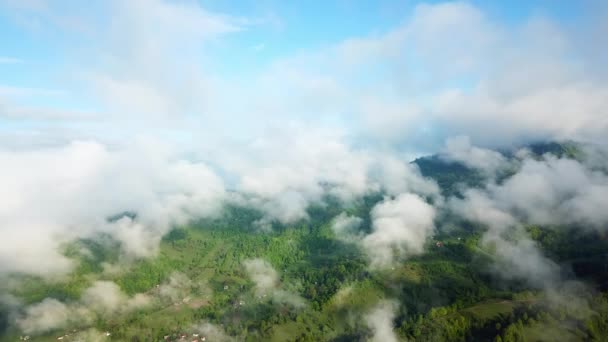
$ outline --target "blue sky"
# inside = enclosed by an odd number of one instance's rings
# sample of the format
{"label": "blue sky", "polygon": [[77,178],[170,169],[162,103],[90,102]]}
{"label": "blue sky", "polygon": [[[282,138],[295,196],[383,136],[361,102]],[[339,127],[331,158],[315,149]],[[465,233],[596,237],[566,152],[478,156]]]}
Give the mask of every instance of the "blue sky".
{"label": "blue sky", "polygon": [[[0,104],[4,109],[0,121],[4,134],[14,133],[16,127],[34,132],[59,131],[50,140],[96,139],[114,135],[130,138],[120,130],[142,134],[166,134],[183,138],[193,135],[192,127],[211,129],[208,136],[216,136],[218,131],[232,132],[228,138],[253,138],[269,127],[295,121],[320,128],[328,125],[358,139],[392,145],[415,145],[418,150],[436,149],[449,134],[466,134],[485,144],[492,135],[481,134],[477,129],[485,117],[471,117],[467,102],[485,103],[476,99],[459,99],[460,113],[453,115],[435,107],[458,92],[468,96],[491,83],[494,89],[477,97],[493,97],[516,84],[495,82],[505,76],[515,83],[526,74],[511,76],[506,71],[519,65],[530,69],[537,81],[554,74],[544,62],[550,60],[560,76],[573,82],[587,79],[593,72],[579,68],[590,66],[591,43],[579,42],[597,27],[587,28],[592,13],[604,13],[605,6],[596,1],[357,1],[224,1],[148,0],[87,2],[35,0],[2,0],[0,6]],[[523,117],[505,123],[510,129],[498,143],[531,138],[534,130]],[[540,133],[540,137],[569,135],[566,128],[558,127]],[[500,121],[506,116],[497,108],[503,99],[489,99]],[[141,119],[151,124],[141,128]]]}
{"label": "blue sky", "polygon": [[[274,58],[288,56],[301,50],[319,48],[348,38],[383,32],[401,23],[411,12],[418,2],[412,1],[316,1],[295,2],[273,1],[199,1],[201,5],[210,10],[258,21],[244,31],[218,44],[215,56],[219,62],[217,66],[229,72],[236,69],[240,72],[252,72],[261,66],[272,62]],[[26,5],[14,6],[19,1],[8,1],[0,7],[0,57],[20,60],[24,63],[0,63],[3,84],[20,87],[39,87],[46,88],[57,82],[55,72],[63,67],[66,55],[73,52],[83,42],[43,19],[36,24],[26,24],[29,14]],[[515,0],[511,1],[471,1],[475,5],[485,9],[496,19],[509,23],[517,23],[527,19],[531,15],[547,15],[564,22],[571,22],[580,18],[585,1],[537,1]],[[57,11],[79,12],[76,1],[55,1]],[[87,3],[85,12],[92,12],[91,8],[98,6]],[[441,1],[428,1],[425,3],[437,3]],[[109,18],[96,18],[103,21]]]}
{"label": "blue sky", "polygon": [[[242,33],[230,43],[223,57],[230,57],[231,51],[237,51],[263,45],[253,62],[269,62],[274,57],[288,55],[302,49],[313,48],[337,42],[346,38],[384,31],[404,20],[411,12],[416,3],[412,1],[329,1],[313,1],[288,3],[280,1],[200,1],[201,5],[208,9],[237,16],[254,18],[264,23]],[[0,54],[5,57],[18,59],[29,62],[27,67],[7,63],[3,63],[4,78],[19,85],[35,82],[36,78],[28,74],[34,69],[36,75],[49,73],[47,66],[61,64],[64,50],[70,48],[71,44],[78,44],[53,25],[44,25],[44,22],[28,25],[22,11],[15,11],[11,4],[18,1],[10,1],[3,5],[0,20],[0,38],[3,43],[0,47]],[[583,2],[569,1],[534,1],[517,0],[508,2],[500,1],[482,1],[470,2],[486,9],[499,20],[507,22],[519,22],[534,14],[549,15],[560,20],[569,21],[579,18]],[[67,1],[65,6],[57,6],[58,10],[79,11],[72,5],[76,3]],[[87,12],[94,6],[87,4]],[[17,9],[28,9],[25,4]],[[436,3],[439,1],[430,1],[426,3]]]}

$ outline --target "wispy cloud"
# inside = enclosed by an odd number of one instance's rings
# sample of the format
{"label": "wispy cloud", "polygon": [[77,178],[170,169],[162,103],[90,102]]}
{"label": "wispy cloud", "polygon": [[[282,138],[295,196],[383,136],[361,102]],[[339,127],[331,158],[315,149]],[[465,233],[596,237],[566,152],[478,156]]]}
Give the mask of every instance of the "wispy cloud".
{"label": "wispy cloud", "polygon": [[20,64],[24,63],[24,60],[17,58],[12,57],[0,56],[0,64]]}
{"label": "wispy cloud", "polygon": [[0,85],[0,96],[11,97],[16,97],[39,96],[52,96],[65,95],[66,93],[65,91],[57,89],[34,88],[30,87],[20,87]]}

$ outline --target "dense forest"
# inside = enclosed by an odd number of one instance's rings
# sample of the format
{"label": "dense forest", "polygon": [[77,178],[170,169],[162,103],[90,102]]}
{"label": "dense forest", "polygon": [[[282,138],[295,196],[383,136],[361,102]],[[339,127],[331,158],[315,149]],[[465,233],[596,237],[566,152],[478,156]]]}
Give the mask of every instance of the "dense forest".
{"label": "dense forest", "polygon": [[[102,234],[93,238],[74,241],[63,246],[65,255],[77,262],[77,266],[68,276],[52,279],[13,273],[3,279],[1,289],[6,299],[1,301],[0,340],[65,341],[193,341],[362,341],[377,337],[386,325],[401,340],[432,341],[603,341],[608,335],[608,238],[602,233],[572,224],[557,229],[552,225],[526,224],[522,232],[558,269],[556,279],[533,284],[520,277],[501,277],[497,271],[497,253],[492,246],[480,242],[489,227],[446,210],[440,211],[435,218],[433,235],[426,238],[423,253],[410,254],[386,268],[372,268],[359,244],[341,236],[333,227],[340,214],[359,218],[352,237],[372,231],[372,209],[389,195],[380,190],[347,203],[329,195],[307,209],[308,217],[293,224],[271,223],[271,229],[258,228],[264,214],[257,209],[233,203],[225,204],[221,216],[196,220],[175,228],[164,236],[155,257],[126,259],[120,253],[120,243]],[[483,186],[486,175],[463,164],[432,156],[413,161],[423,176],[436,180],[444,197],[463,198],[465,189]],[[532,144],[529,149],[537,158],[549,154],[565,159],[580,158],[575,144]],[[498,176],[497,184],[505,182],[516,172],[516,168],[506,170]],[[125,212],[107,219],[137,219],[137,213]],[[102,306],[95,300],[101,296],[105,302]]]}

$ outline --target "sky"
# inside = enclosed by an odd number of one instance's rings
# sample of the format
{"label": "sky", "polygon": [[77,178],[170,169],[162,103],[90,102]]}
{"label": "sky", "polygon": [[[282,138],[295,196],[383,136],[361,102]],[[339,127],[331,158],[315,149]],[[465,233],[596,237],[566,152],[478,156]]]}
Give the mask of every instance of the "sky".
{"label": "sky", "polygon": [[[607,120],[599,118],[605,88],[605,67],[600,58],[607,53],[597,42],[605,31],[605,6],[596,1],[473,1],[469,2],[363,1],[341,1],[325,2],[152,0],[80,2],[76,1],[3,0],[0,4],[0,139],[5,146],[20,147],[63,144],[75,140],[99,139],[109,144],[123,144],[136,136],[151,136],[186,144],[211,145],[248,141],[287,124],[311,125],[316,129],[340,130],[357,145],[378,145],[401,149],[412,156],[436,151],[450,135],[470,135],[477,144],[497,146],[535,139],[562,138],[596,139]],[[552,102],[551,95],[562,99],[567,107],[589,106],[579,115],[561,113],[539,103]],[[482,134],[478,126],[505,123],[500,133]],[[516,91],[531,86],[524,97]],[[603,88],[588,92],[585,87],[596,88],[596,82]],[[560,123],[546,123],[557,117]],[[528,118],[533,110],[537,120]],[[559,92],[569,92],[565,99]]]}
{"label": "sky", "polygon": [[[307,218],[306,206],[330,194],[346,202],[378,189],[393,197],[377,209],[379,233],[359,240],[371,250],[397,240],[399,249],[420,252],[425,239],[432,235],[435,211],[421,198],[433,198],[436,204],[444,203],[434,182],[422,178],[410,161],[420,155],[440,152],[492,174],[503,167],[503,157],[485,148],[512,148],[543,140],[575,140],[602,146],[608,145],[608,43],[608,8],[603,1],[317,1],[295,2],[273,1],[120,0],[98,1],[0,0],[0,189],[0,240],[9,242],[0,251],[0,271],[19,271],[40,274],[70,270],[71,264],[58,250],[64,242],[101,233],[110,234],[124,245],[126,258],[153,256],[164,233],[194,217],[215,215],[226,200],[258,207],[266,216],[255,225],[262,230],[271,229],[273,222],[291,223]],[[572,208],[588,203],[601,210],[604,178],[578,168],[548,161],[548,167],[529,166],[533,172],[561,174],[555,168],[571,170],[594,195],[572,202]],[[473,193],[464,206],[501,200],[497,210],[509,210],[511,188],[489,188],[485,194]],[[126,210],[138,212],[138,218],[107,222],[106,218]],[[376,264],[388,264],[393,256],[371,252]],[[418,227],[404,236],[400,226]],[[420,207],[418,219],[410,209]]]}

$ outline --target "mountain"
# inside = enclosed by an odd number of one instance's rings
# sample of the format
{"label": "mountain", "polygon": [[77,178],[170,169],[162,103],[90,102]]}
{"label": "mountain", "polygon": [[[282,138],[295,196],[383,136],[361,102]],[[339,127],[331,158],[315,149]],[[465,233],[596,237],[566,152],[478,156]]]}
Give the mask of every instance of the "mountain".
{"label": "mountain", "polygon": [[[346,203],[328,195],[307,209],[308,218],[289,224],[274,221],[270,227],[262,226],[264,212],[242,203],[226,204],[220,216],[178,225],[163,238],[153,258],[133,258],[121,253],[120,244],[105,234],[66,243],[64,254],[77,264],[67,276],[51,279],[16,273],[4,279],[0,341],[24,340],[63,341],[204,341],[361,341],[385,336],[389,339],[427,341],[555,341],[602,340],[608,332],[607,260],[608,240],[601,229],[590,229],[576,222],[541,224],[522,221],[517,228],[494,231],[492,225],[459,213],[450,205],[471,199],[460,190],[474,188],[483,193],[491,177],[461,162],[448,161],[439,154],[414,160],[422,175],[438,182],[443,200],[436,199],[432,233],[424,237],[421,246],[399,242],[403,235],[375,236],[381,226],[396,221],[407,234],[423,234],[413,228],[424,224],[421,218],[410,219],[428,208],[412,196],[392,196],[380,191]],[[574,144],[544,143],[525,146],[533,154],[527,158],[541,171],[547,152],[565,161],[581,155]],[[370,264],[370,246],[388,246],[382,250],[371,250],[373,256],[393,256],[383,268]],[[108,220],[138,220],[137,214],[126,210]],[[406,216],[399,216],[399,203],[421,206]],[[500,184],[506,184],[521,171],[526,161],[517,160],[517,167]],[[515,162],[515,153],[502,152],[506,159]],[[489,205],[479,216],[496,209]],[[547,164],[550,171],[562,164]],[[378,244],[377,239],[388,239],[388,244]],[[518,218],[521,208],[510,214]],[[529,271],[544,275],[545,281]]]}

